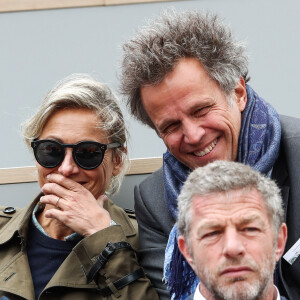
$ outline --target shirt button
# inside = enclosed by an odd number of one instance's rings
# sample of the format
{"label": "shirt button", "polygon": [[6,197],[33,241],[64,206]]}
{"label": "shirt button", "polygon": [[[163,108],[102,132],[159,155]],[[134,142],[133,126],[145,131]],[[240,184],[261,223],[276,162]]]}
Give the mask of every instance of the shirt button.
{"label": "shirt button", "polygon": [[14,214],[16,211],[17,210],[13,207],[7,207],[3,209],[3,212],[6,214]]}

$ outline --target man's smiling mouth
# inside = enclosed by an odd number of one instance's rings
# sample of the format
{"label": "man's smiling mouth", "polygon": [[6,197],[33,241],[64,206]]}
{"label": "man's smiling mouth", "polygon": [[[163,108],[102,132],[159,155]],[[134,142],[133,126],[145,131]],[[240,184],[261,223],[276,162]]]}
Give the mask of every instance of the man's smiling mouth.
{"label": "man's smiling mouth", "polygon": [[201,157],[206,155],[211,152],[217,143],[218,139],[215,139],[212,143],[203,150],[199,152],[194,152],[194,155]]}

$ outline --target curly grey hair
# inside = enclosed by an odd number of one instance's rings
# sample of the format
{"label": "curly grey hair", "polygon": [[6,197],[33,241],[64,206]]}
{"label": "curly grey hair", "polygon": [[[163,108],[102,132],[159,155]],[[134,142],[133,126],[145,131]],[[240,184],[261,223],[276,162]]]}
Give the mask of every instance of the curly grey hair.
{"label": "curly grey hair", "polygon": [[[200,61],[210,77],[217,82],[225,94],[227,96],[231,95],[241,77],[248,81],[248,58],[245,52],[245,47],[241,42],[235,41],[229,28],[223,24],[215,14],[203,14],[198,11],[177,12],[174,10],[167,10],[162,15],[140,30],[137,35],[123,45],[123,49],[124,53],[121,64],[122,70],[120,78],[121,83],[120,88],[120,92],[127,97],[127,105],[132,115],[138,120],[154,129],[155,127],[146,112],[141,101],[140,90],[141,86],[154,85],[160,83],[167,74],[173,70],[180,59],[188,57],[194,58]],[[230,103],[231,99],[229,96],[227,101]]]}
{"label": "curly grey hair", "polygon": [[59,82],[47,95],[34,115],[33,115],[21,125],[24,138],[30,150],[33,150],[30,146],[31,141],[39,138],[48,120],[56,111],[71,108],[83,108],[91,110],[99,117],[98,128],[105,131],[111,142],[119,142],[123,147],[114,149],[114,155],[118,155],[123,165],[122,171],[116,176],[112,178],[107,193],[112,194],[116,193],[119,189],[123,178],[128,168],[128,160],[126,147],[127,135],[127,130],[125,126],[123,115],[117,100],[107,85],[99,82],[87,74],[72,74]]}
{"label": "curly grey hair", "polygon": [[178,198],[178,219],[177,223],[179,232],[183,235],[188,243],[189,245],[189,234],[192,209],[192,202],[195,195],[203,197],[216,193],[227,192],[231,190],[243,189],[244,190],[255,189],[261,194],[276,236],[278,235],[279,229],[284,220],[284,213],[282,205],[282,201],[279,188],[277,186],[274,181],[254,170],[249,166],[237,162],[225,161],[216,161],[205,166],[197,168],[190,174],[185,182]]}

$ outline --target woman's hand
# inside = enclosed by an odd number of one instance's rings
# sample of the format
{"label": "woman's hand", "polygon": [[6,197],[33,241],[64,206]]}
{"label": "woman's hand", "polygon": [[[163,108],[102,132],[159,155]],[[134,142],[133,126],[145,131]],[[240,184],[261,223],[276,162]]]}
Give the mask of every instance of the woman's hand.
{"label": "woman's hand", "polygon": [[104,203],[108,198],[104,195],[102,195],[97,199],[92,195],[93,194],[80,184],[59,174],[52,174],[47,176],[49,183],[44,184],[42,191],[45,195],[41,197],[40,202],[45,204],[49,204],[57,207],[59,209],[50,209],[45,212],[45,217],[56,219],[74,231],[83,236],[88,236],[109,226],[111,219],[108,211],[103,208]]}

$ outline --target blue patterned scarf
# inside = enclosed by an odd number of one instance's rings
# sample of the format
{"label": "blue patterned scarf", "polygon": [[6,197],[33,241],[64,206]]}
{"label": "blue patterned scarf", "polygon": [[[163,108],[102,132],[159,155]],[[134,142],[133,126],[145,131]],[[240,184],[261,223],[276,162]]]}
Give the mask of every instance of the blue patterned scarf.
{"label": "blue patterned scarf", "polygon": [[[247,98],[247,103],[245,109],[242,114],[242,119],[241,130],[239,138],[238,155],[238,161],[251,166],[254,169],[270,177],[273,166],[279,154],[281,134],[281,127],[278,115],[274,108],[257,95],[251,87],[246,84]],[[187,298],[190,294],[194,292],[199,281],[196,275],[184,258],[180,252],[177,245],[177,238],[178,232],[176,223],[169,235],[169,240],[165,252],[164,279],[167,284],[173,299],[183,300]],[[174,219],[177,220],[177,198],[184,183],[191,170],[180,162],[168,151],[163,156],[163,163],[165,198],[168,209]]]}

